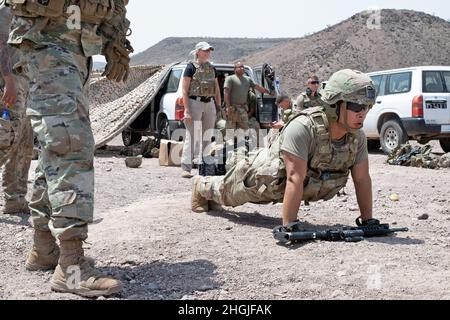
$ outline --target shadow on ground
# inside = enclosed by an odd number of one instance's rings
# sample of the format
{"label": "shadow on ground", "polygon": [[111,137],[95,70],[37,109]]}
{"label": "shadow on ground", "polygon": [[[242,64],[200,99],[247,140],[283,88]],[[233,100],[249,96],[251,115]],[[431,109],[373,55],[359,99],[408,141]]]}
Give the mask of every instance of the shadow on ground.
{"label": "shadow on ground", "polygon": [[249,226],[259,228],[264,228],[272,230],[276,226],[282,224],[282,218],[275,218],[262,215],[257,212],[249,213],[251,212],[240,212],[228,211],[225,209],[221,211],[214,211],[208,212],[208,216],[209,215],[213,217],[222,218],[239,225]]}
{"label": "shadow on ground", "polygon": [[158,262],[134,266],[100,268],[100,270],[123,281],[124,289],[120,298],[134,300],[177,300],[181,299],[185,296],[191,296],[198,292],[203,292],[220,289],[221,284],[214,280],[217,267],[209,261],[205,260],[195,260],[195,261],[176,263]]}
{"label": "shadow on ground", "polygon": [[0,224],[4,224],[18,226],[22,226],[31,227],[29,220],[30,215],[28,214],[18,214],[14,215],[0,215]]}

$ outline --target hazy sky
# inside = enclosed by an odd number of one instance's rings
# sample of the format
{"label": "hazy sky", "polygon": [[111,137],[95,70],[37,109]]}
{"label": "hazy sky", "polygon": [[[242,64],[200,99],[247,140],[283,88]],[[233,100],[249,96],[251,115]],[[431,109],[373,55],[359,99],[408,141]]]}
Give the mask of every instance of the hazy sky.
{"label": "hazy sky", "polygon": [[132,23],[133,34],[131,39],[137,53],[144,50],[167,37],[175,36],[248,37],[300,37],[308,33],[315,32],[348,18],[354,14],[372,7],[404,9],[410,9],[434,14],[445,19],[450,19],[450,3],[442,0],[399,0],[393,1],[361,0],[357,1],[321,0],[304,1],[286,0],[227,0],[223,1],[211,0],[159,0],[155,1],[141,0],[130,0],[128,7],[128,16]]}
{"label": "hazy sky", "polygon": [[300,37],[306,34],[322,30],[328,25],[332,25],[350,17],[354,14],[373,7],[382,8],[411,9],[424,12],[438,16],[445,19],[450,19],[450,3],[442,0],[361,0],[357,1],[321,0],[302,1],[288,0],[227,0],[223,1],[203,0],[159,0],[155,1],[141,0],[131,0],[127,8],[133,33],[130,37],[136,53],[140,52],[168,37],[250,37],[266,38],[281,37]]}

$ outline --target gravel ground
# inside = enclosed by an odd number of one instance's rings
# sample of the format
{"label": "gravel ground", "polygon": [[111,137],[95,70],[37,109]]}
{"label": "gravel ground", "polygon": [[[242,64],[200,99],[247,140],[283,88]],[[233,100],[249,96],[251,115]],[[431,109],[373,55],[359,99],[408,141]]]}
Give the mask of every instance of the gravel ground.
{"label": "gravel ground", "polygon": [[[91,226],[87,254],[97,259],[97,266],[105,272],[120,278],[124,282],[125,290],[117,299],[389,299],[450,299],[450,170],[431,170],[389,166],[385,164],[386,157],[380,153],[372,153],[370,157],[372,178],[374,182],[375,216],[398,227],[408,227],[411,231],[392,237],[371,239],[360,243],[342,243],[312,242],[290,247],[278,246],[271,234],[272,227],[281,224],[281,206],[246,205],[239,208],[199,215],[190,212],[190,191],[192,181],[180,179],[180,168],[161,168],[157,159],[145,159],[141,169],[128,169],[117,152],[99,151],[96,157],[96,190],[95,221]],[[31,243],[32,231],[25,216],[0,216],[0,299],[82,299],[74,295],[53,293],[50,289],[51,272],[30,273],[25,270],[24,262]],[[346,190],[347,195],[301,208],[301,220],[317,229],[341,225],[353,225],[358,213],[354,189],[350,182]],[[398,193],[400,200],[394,203],[389,198],[392,193]],[[430,215],[426,221],[417,218],[424,214]]]}

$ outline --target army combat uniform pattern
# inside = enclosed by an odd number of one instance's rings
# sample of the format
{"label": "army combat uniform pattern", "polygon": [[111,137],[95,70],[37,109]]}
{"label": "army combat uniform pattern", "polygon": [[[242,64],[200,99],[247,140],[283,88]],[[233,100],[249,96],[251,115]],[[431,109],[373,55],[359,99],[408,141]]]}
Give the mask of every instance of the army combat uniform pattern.
{"label": "army combat uniform pattern", "polygon": [[[286,185],[286,174],[282,154],[288,148],[284,141],[307,140],[309,135],[311,144],[316,146],[313,154],[308,154],[310,164],[306,179],[303,200],[309,201],[328,200],[332,198],[346,185],[351,168],[359,161],[365,159],[367,151],[364,147],[365,143],[364,135],[359,132],[355,134],[348,134],[343,142],[336,144],[331,142],[329,131],[329,121],[322,107],[316,107],[305,111],[293,118],[283,129],[279,136],[269,148],[261,149],[254,153],[250,153],[249,157],[240,161],[223,177],[201,177],[198,183],[197,190],[201,197],[222,205],[235,207],[248,203],[264,204],[282,202]],[[306,129],[309,134],[305,135],[300,133],[296,130],[286,130],[295,122]]]}
{"label": "army combat uniform pattern", "polygon": [[[86,297],[109,296],[122,291],[122,282],[104,276],[93,267],[94,261],[84,256],[83,242],[88,236],[88,223],[93,222],[94,192],[94,140],[89,118],[88,88],[93,55],[103,54],[107,61],[104,74],[109,80],[126,81],[129,71],[129,55],[133,50],[126,36],[129,32],[129,22],[126,18],[126,0],[50,0],[42,1],[20,0],[7,0],[13,14],[9,43],[21,51],[21,59],[14,67],[28,79],[30,88],[26,114],[31,118],[32,128],[39,141],[41,148],[32,198],[30,204],[32,224],[34,228],[33,245],[25,264],[27,271],[55,270],[50,283],[53,291],[78,294]],[[72,268],[77,269],[77,285],[71,284]],[[81,13],[72,17],[71,12]]]}
{"label": "army combat uniform pattern", "polygon": [[[28,204],[25,198],[27,193],[28,174],[32,158],[33,146],[33,134],[29,118],[25,115],[28,86],[27,80],[17,72],[13,72],[17,94],[17,99],[16,104],[9,109],[11,120],[0,119],[0,167],[2,167],[2,181],[3,185],[5,206],[4,213],[14,213],[29,212]],[[6,47],[9,32],[9,28],[12,16],[9,8],[2,4],[0,6],[0,41],[2,41],[2,46]],[[10,48],[9,52],[11,65],[19,60],[19,52]],[[3,87],[3,79],[0,75],[0,87]]]}
{"label": "army combat uniform pattern", "polygon": [[51,10],[39,16],[27,15],[27,7],[16,6],[16,12],[13,18],[9,42],[21,50],[21,60],[14,66],[29,80],[30,86],[27,114],[30,118],[33,130],[39,141],[41,149],[30,207],[32,214],[31,222],[35,229],[43,231],[51,230],[54,236],[60,240],[87,239],[87,224],[93,220],[94,186],[94,140],[89,118],[88,83],[93,55],[102,53],[102,38],[97,34],[98,24],[81,21],[81,28],[71,28],[65,16],[50,11],[53,10],[63,12],[69,1],[52,1],[57,7],[63,3],[64,7],[37,8],[43,10]]}

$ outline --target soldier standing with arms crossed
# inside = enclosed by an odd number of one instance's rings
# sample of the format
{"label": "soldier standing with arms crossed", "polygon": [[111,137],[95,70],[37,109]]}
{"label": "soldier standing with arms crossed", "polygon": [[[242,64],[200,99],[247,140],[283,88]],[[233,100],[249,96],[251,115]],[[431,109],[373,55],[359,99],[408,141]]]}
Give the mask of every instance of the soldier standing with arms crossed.
{"label": "soldier standing with arms crossed", "polygon": [[[122,285],[120,281],[103,276],[84,255],[83,243],[88,237],[88,223],[93,222],[94,192],[94,140],[89,117],[88,87],[93,55],[103,54],[108,62],[104,74],[109,79],[119,82],[126,80],[129,68],[129,55],[133,49],[126,38],[129,28],[129,21],[125,18],[127,0],[82,0],[78,1],[62,0],[33,1],[29,0],[7,0],[13,15],[9,44],[20,50],[21,61],[15,65],[16,70],[21,71],[28,79],[30,86],[27,114],[31,119],[31,124],[41,146],[39,161],[30,209],[32,214],[31,223],[35,230],[33,247],[26,263],[26,268],[31,271],[56,269],[51,281],[51,290],[91,297],[112,295],[121,291]],[[60,250],[56,243],[57,238],[60,243]],[[76,282],[70,281],[76,275]]]}

